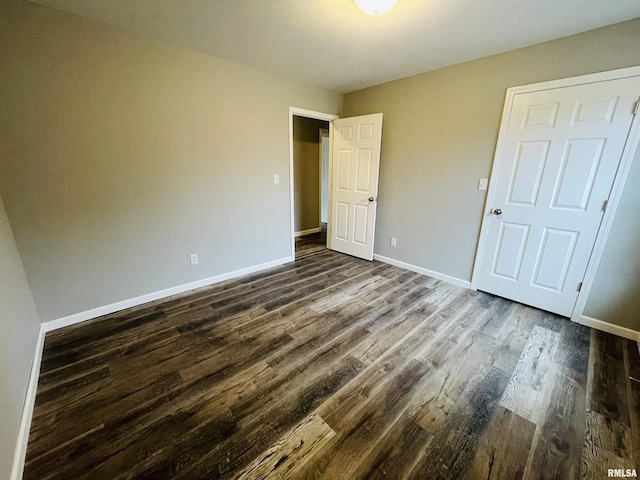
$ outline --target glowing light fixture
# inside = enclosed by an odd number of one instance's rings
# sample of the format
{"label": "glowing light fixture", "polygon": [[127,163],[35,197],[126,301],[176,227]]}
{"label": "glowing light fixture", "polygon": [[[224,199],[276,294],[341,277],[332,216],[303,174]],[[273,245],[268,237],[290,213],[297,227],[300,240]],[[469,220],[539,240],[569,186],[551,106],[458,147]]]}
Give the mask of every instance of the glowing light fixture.
{"label": "glowing light fixture", "polygon": [[380,15],[386,13],[392,9],[398,1],[396,0],[354,0],[357,6],[365,13],[371,15]]}

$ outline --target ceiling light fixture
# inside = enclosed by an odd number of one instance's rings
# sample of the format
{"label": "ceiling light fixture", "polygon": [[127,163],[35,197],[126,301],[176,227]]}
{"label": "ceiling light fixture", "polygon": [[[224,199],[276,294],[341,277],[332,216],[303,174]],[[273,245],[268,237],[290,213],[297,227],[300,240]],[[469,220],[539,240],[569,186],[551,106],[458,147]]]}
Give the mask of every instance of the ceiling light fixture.
{"label": "ceiling light fixture", "polygon": [[392,9],[398,1],[396,0],[354,0],[355,4],[366,14],[375,16],[380,15],[386,13]]}

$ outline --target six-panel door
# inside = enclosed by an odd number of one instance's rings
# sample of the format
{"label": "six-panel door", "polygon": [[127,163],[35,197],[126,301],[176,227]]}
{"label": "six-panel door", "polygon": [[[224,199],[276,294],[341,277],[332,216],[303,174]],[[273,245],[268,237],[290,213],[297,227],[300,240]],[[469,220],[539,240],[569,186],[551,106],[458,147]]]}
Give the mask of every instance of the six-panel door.
{"label": "six-panel door", "polygon": [[330,248],[337,251],[369,260],[373,259],[375,225],[382,124],[382,113],[334,120],[331,199]]}
{"label": "six-panel door", "polygon": [[510,113],[504,150],[497,176],[491,182],[497,182],[485,249],[483,253],[478,284],[479,289],[566,316],[571,315],[601,221],[605,203],[609,195],[633,117],[633,109],[640,93],[640,83],[637,77],[516,95]]}

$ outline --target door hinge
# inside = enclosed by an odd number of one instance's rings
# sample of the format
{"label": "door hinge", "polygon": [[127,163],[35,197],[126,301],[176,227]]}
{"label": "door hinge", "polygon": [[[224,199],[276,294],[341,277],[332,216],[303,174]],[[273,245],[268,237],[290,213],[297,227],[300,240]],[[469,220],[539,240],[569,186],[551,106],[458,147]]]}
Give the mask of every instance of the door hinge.
{"label": "door hinge", "polygon": [[636,104],[633,113],[634,117],[637,114],[640,108],[640,99],[636,101]]}
{"label": "door hinge", "polygon": [[580,292],[583,284],[583,282],[580,282],[577,287],[577,291]]}
{"label": "door hinge", "polygon": [[603,204],[602,211],[605,212],[608,206],[608,200],[605,200]]}

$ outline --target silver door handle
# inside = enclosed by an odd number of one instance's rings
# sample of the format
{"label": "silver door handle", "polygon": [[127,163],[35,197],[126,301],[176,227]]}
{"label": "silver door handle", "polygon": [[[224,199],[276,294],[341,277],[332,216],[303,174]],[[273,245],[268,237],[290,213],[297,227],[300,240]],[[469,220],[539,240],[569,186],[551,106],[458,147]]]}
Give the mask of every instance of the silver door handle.
{"label": "silver door handle", "polygon": [[375,200],[375,198],[373,197],[369,197],[368,201],[370,202],[374,202]]}
{"label": "silver door handle", "polygon": [[498,216],[502,214],[502,210],[498,208],[493,210],[493,213]]}

